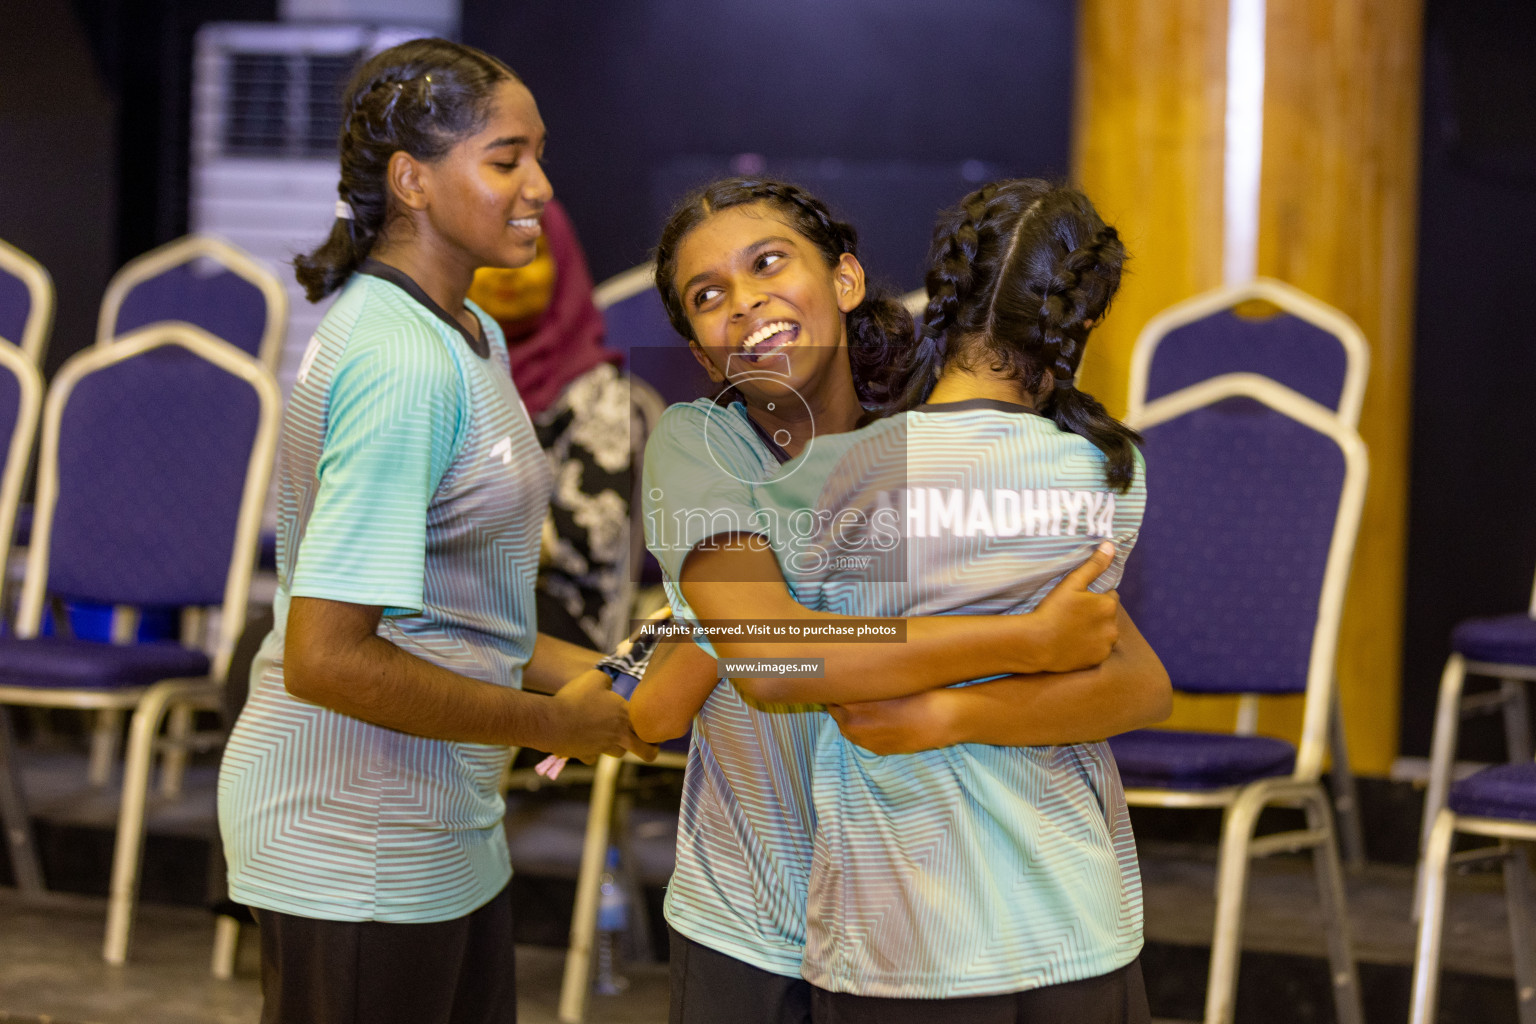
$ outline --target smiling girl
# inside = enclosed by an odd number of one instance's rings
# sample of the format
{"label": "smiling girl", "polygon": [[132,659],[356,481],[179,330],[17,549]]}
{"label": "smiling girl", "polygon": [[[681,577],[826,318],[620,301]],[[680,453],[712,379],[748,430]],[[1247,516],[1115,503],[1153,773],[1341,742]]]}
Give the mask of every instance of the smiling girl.
{"label": "smiling girl", "polygon": [[498,327],[464,297],[478,265],[517,266],[533,259],[550,188],[540,164],[546,133],[533,98],[509,68],[482,52],[442,40],[423,38],[382,52],[359,69],[346,100],[336,221],[324,245],[297,261],[297,275],[313,301],[341,289],[304,356],[286,415],[279,472],[279,579],[273,626],[254,664],[252,691],[228,744],[220,774],[219,809],[232,898],[256,909],[262,936],[263,1021],[317,1024],[515,1021],[510,873],[499,781],[513,744],[591,759],[604,752],[649,751],[630,731],[625,702],[602,686],[595,653],[536,633],[533,586],[550,473],[515,387]]}
{"label": "smiling girl", "polygon": [[[733,178],[707,187],[687,199],[669,221],[657,249],[657,283],[671,318],[723,395],[668,409],[647,448],[644,486],[648,543],[662,564],[673,609],[681,619],[807,623],[838,618],[795,603],[763,534],[751,488],[822,437],[852,431],[893,395],[890,380],[912,355],[911,325],[898,304],[869,287],[856,255],[856,233],[807,192],[780,182]],[[672,1021],[809,1021],[811,989],[801,977],[815,820],[809,783],[817,746],[835,725],[819,707],[763,703],[781,699],[749,680],[717,682],[712,661],[691,644],[665,645],[632,701],[636,732],[653,741],[693,729],[673,877],[665,904],[672,942]],[[1030,615],[933,617],[898,620],[904,643],[773,643],[742,636],[716,638],[712,653],[730,657],[823,658],[827,700],[880,701],[987,675],[1019,674],[977,687],[960,702],[993,700],[1011,708],[1001,721],[1018,743],[1064,742],[1147,725],[1163,714],[1157,663],[1110,595],[1088,593],[1086,587],[1110,562],[1101,551],[1054,590]],[[909,729],[878,725],[897,750],[973,740],[957,716],[952,732],[936,720]]]}

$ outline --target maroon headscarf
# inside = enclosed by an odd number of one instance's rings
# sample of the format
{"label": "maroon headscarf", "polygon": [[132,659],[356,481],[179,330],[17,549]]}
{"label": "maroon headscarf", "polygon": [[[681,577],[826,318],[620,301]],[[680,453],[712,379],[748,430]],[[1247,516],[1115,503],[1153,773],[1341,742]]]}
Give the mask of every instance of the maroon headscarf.
{"label": "maroon headscarf", "polygon": [[602,363],[621,364],[622,353],[604,346],[605,324],[593,301],[593,281],[583,252],[566,211],[552,199],[543,210],[542,227],[556,272],[550,303],[542,315],[513,324],[504,324],[513,379],[530,414],[535,417],[555,402],[571,381]]}

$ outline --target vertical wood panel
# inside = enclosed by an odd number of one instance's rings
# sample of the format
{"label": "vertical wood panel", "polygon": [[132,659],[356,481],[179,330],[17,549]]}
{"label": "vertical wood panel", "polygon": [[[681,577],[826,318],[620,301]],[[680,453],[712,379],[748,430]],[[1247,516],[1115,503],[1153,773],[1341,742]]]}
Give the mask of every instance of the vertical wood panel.
{"label": "vertical wood panel", "polygon": [[[1422,0],[1268,0],[1266,23],[1266,67],[1258,272],[1290,282],[1353,316],[1372,343],[1372,369],[1361,427],[1371,453],[1371,487],[1341,639],[1339,670],[1353,758],[1359,771],[1385,773],[1396,753],[1405,530]],[[1073,155],[1075,176],[1108,220],[1120,228],[1134,259],[1106,325],[1096,332],[1085,356],[1084,383],[1116,413],[1124,412],[1131,345],[1148,318],[1170,304],[1221,284],[1226,0],[1081,0]],[[1233,722],[1233,701],[1180,698],[1170,726],[1227,729]],[[1300,701],[1266,701],[1260,731],[1295,737],[1300,729]],[[1149,500],[1156,501],[1156,480],[1149,481]]]}
{"label": "vertical wood panel", "polygon": [[[1396,755],[1405,572],[1413,311],[1419,148],[1422,3],[1412,0],[1271,0],[1268,10],[1263,174],[1260,201],[1259,273],[1284,280],[1349,314],[1361,326],[1371,346],[1371,370],[1360,429],[1370,451],[1371,479],[1340,640],[1339,675],[1352,756],[1359,770],[1385,774]],[[1260,716],[1263,731],[1293,726],[1291,709]]]}
{"label": "vertical wood panel", "polygon": [[1226,0],[1084,0],[1080,6],[1073,148],[1074,176],[1108,222],[1117,226],[1133,258],[1105,326],[1095,331],[1083,359],[1083,385],[1118,415],[1124,413],[1131,346],[1150,316],[1171,304],[1220,284],[1222,268],[1222,185],[1225,88]]}
{"label": "vertical wood panel", "polygon": [[[1080,4],[1073,140],[1073,175],[1106,220],[1118,228],[1133,258],[1104,326],[1095,330],[1083,358],[1082,383],[1117,416],[1126,411],[1130,359],[1135,339],[1150,317],[1177,302],[1222,284],[1225,87],[1227,0],[1085,0]],[[1177,693],[1169,727],[1231,729],[1237,701],[1225,698],[1188,698]],[[1156,501],[1156,480],[1149,480],[1149,500]]]}

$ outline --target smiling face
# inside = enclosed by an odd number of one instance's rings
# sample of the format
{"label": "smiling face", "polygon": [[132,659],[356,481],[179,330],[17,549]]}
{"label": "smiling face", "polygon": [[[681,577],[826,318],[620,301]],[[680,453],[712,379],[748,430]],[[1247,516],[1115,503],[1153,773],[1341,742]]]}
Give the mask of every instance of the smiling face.
{"label": "smiling face", "polygon": [[852,388],[844,315],[864,300],[864,273],[855,256],[844,254],[832,265],[819,248],[791,226],[768,202],[733,206],[712,214],[684,237],[677,249],[675,285],[692,329],[694,353],[716,383],[733,382],[750,401],[765,401],[792,389],[808,398],[829,388]]}
{"label": "smiling face", "polygon": [[497,85],[482,130],[459,141],[441,159],[416,164],[427,228],[435,236],[446,256],[461,258],[470,267],[520,267],[534,260],[541,231],[539,219],[553,191],[541,165],[546,131],[530,91],[516,80],[504,80]]}

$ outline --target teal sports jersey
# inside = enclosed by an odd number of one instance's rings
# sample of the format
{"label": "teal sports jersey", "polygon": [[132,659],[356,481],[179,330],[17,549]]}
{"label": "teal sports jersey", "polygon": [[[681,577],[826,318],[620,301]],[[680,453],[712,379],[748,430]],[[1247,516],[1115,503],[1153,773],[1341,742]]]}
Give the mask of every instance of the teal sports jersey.
{"label": "teal sports jersey", "polygon": [[[884,998],[953,998],[1014,992],[1102,975],[1129,963],[1141,948],[1141,892],[1134,843],[1117,770],[1106,743],[1034,748],[963,745],[911,755],[877,756],[857,747],[829,726],[817,740],[813,788],[816,823],[804,976],[819,988]],[[1092,444],[1017,405],[977,400],[918,409],[845,435],[816,438],[813,447],[754,493],[771,527],[774,547],[797,599],[810,607],[844,614],[893,617],[1027,612],[1104,538],[1117,543],[1117,558],[1094,589],[1114,587],[1139,531],[1145,496],[1141,463],[1129,493],[1115,493],[1105,484],[1103,456]]]}
{"label": "teal sports jersey", "polygon": [[[814,825],[809,787],[815,738],[827,715],[819,709],[753,706],[728,682],[719,683],[693,723],[678,830],[676,866],[665,897],[668,924],[693,941],[772,973],[793,978],[800,976]],[[684,559],[699,543],[722,532],[756,532],[748,482],[765,479],[778,470],[777,460],[754,432],[741,403],[721,407],[705,399],[668,408],[647,443],[643,476],[646,542],[664,570],[666,592],[678,619],[695,618],[676,584]]]}
{"label": "teal sports jersey", "polygon": [[474,307],[484,335],[473,339],[404,275],[372,263],[352,278],[319,327],[302,363],[285,418],[279,460],[278,587],[274,625],[253,666],[251,694],[227,745],[219,779],[219,812],[233,899],[255,907],[313,918],[350,921],[427,922],[460,918],[495,897],[511,877],[499,783],[509,748],[429,739],[386,729],[292,697],[284,687],[284,636],[291,599],[306,597],[385,607],[377,634],[412,655],[476,680],[515,688],[536,641],[534,583],[551,471],[511,380],[504,343],[495,322]]}

